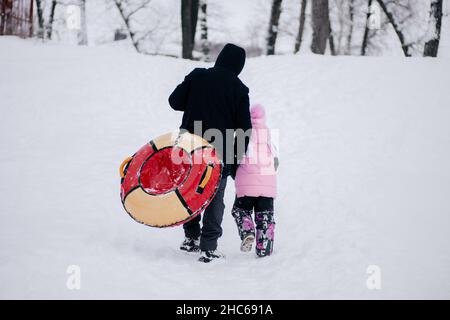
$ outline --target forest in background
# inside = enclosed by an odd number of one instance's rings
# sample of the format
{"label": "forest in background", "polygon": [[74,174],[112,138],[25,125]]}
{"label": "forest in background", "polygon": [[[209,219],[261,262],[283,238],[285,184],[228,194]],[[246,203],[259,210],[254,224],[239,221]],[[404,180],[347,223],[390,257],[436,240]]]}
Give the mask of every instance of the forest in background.
{"label": "forest in background", "polygon": [[[120,41],[129,45],[141,54],[164,55],[207,61],[213,59],[224,43],[235,42],[246,48],[250,56],[311,52],[316,54],[339,55],[382,55],[396,50],[405,56],[438,56],[441,36],[443,19],[448,16],[444,0],[252,0],[248,1],[190,0],[35,0],[35,19],[34,36],[41,39],[75,43],[81,45],[96,45]],[[237,32],[237,25],[241,30]]]}

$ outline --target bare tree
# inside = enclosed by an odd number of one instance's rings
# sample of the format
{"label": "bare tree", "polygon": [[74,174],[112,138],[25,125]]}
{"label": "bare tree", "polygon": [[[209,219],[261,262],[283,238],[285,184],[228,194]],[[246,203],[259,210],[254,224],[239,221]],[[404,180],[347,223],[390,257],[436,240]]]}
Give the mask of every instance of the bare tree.
{"label": "bare tree", "polygon": [[330,33],[328,38],[329,42],[331,56],[332,55],[334,56],[338,54],[337,53],[335,43],[334,37],[332,32],[331,31],[331,25],[329,25],[329,27]]}
{"label": "bare tree", "polygon": [[141,1],[138,5],[132,8],[128,8],[126,0],[113,0],[125,25],[126,30],[128,33],[131,41],[137,52],[143,53],[140,48],[139,43],[142,38],[138,38],[136,34],[132,29],[130,24],[132,16],[142,9],[146,7],[152,0],[145,0]]}
{"label": "bare tree", "polygon": [[0,5],[0,36],[4,35],[6,22],[6,2],[2,1]]}
{"label": "bare tree", "polygon": [[378,3],[388,19],[388,20],[393,27],[396,34],[397,34],[405,56],[406,56],[408,57],[412,55],[409,53],[409,46],[405,41],[405,37],[402,31],[399,26],[395,20],[393,15],[387,8],[383,0],[377,0]]}
{"label": "bare tree", "polygon": [[300,49],[303,37],[304,29],[306,18],[306,12],[307,0],[301,0],[301,9],[299,19],[299,27],[295,42],[294,53],[298,53]]}
{"label": "bare tree", "polygon": [[330,28],[329,13],[329,9],[328,0],[313,0],[312,3],[312,12],[313,32],[313,36],[311,46],[311,52],[318,54],[324,54],[326,50],[327,45],[327,41],[329,41],[331,32]]}
{"label": "bare tree", "polygon": [[201,0],[191,0],[193,5],[192,8],[192,25],[191,29],[192,35],[191,34],[192,43],[192,47],[194,47],[197,27],[198,18],[199,8],[200,3],[198,2]]}
{"label": "bare tree", "polygon": [[354,0],[334,0],[329,3],[330,5],[329,13],[330,15],[330,22],[335,20],[335,23],[331,23],[330,30],[330,49],[331,53],[336,55],[339,54],[349,54],[351,48],[351,44],[353,32],[353,8]]}
{"label": "bare tree", "polygon": [[55,14],[57,2],[56,0],[52,0],[49,17],[49,20],[47,26],[47,39],[51,39],[52,37],[53,30],[53,26]]}
{"label": "bare tree", "polygon": [[77,36],[79,45],[87,45],[87,32],[86,13],[86,0],[79,0],[80,12],[80,28]]}
{"label": "bare tree", "polygon": [[199,4],[199,0],[181,0],[181,17],[182,39],[182,57],[186,59],[193,59],[193,52],[195,41],[195,36],[198,16]]}
{"label": "bare tree", "polygon": [[348,7],[349,13],[349,28],[347,38],[347,47],[344,54],[349,55],[351,54],[351,47],[353,35],[354,14],[355,11],[354,10],[355,0],[350,0]]}
{"label": "bare tree", "polygon": [[430,21],[431,27],[433,31],[433,38],[425,43],[424,52],[424,56],[433,57],[437,57],[440,40],[441,28],[442,23],[443,7],[443,0],[432,0],[431,4],[430,17]]}
{"label": "bare tree", "polygon": [[38,24],[37,37],[42,38],[44,38],[45,34],[44,33],[44,21],[42,5],[42,1],[40,0],[36,0],[36,8],[37,20]]}
{"label": "bare tree", "polygon": [[373,4],[372,0],[368,0],[367,14],[366,19],[365,28],[362,45],[361,48],[361,55],[364,56],[366,55],[367,48],[368,44],[369,30],[370,32],[369,26],[369,22],[372,12],[371,13],[372,2]]}
{"label": "bare tree", "polygon": [[209,58],[210,47],[208,39],[208,35],[207,14],[207,0],[200,0],[200,27],[201,33],[200,37],[201,41],[201,47],[203,55],[203,59],[208,62],[210,57]]}
{"label": "bare tree", "polygon": [[280,19],[282,0],[273,0],[272,3],[271,14],[268,31],[267,42],[267,48],[266,53],[267,55],[271,55],[275,54],[275,46],[278,33],[279,17]]}

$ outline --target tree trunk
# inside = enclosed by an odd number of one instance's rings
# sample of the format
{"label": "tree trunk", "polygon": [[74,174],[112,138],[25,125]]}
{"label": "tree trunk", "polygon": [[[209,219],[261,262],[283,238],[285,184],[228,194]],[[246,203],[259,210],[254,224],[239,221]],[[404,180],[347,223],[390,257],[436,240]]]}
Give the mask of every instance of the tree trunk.
{"label": "tree trunk", "polygon": [[351,55],[352,51],[352,42],[353,34],[354,14],[354,0],[351,0],[349,4],[349,19],[350,23],[349,28],[347,39],[347,47],[345,53],[347,55]]}
{"label": "tree trunk", "polygon": [[361,55],[364,56],[366,55],[367,47],[368,43],[369,27],[369,21],[371,14],[371,12],[372,0],[368,0],[368,6],[366,20],[365,28],[362,45],[361,50]]}
{"label": "tree trunk", "polygon": [[192,46],[194,49],[195,43],[195,39],[197,26],[198,20],[198,16],[200,4],[199,5],[200,0],[191,0],[192,2],[192,28],[191,26],[192,35],[191,40],[192,38]]}
{"label": "tree trunk", "polygon": [[195,41],[195,37],[198,15],[199,4],[199,0],[181,0],[181,16],[182,38],[182,57],[185,59],[193,59],[193,52]]}
{"label": "tree trunk", "polygon": [[329,42],[330,52],[332,56],[336,56],[337,54],[337,50],[336,50],[334,34],[333,34],[331,26],[331,22],[329,18],[328,19],[328,23],[329,35],[329,39],[328,37]]}
{"label": "tree trunk", "polygon": [[44,38],[44,22],[42,6],[42,1],[40,0],[36,0],[36,7],[37,18],[38,24],[37,37],[42,38]]}
{"label": "tree trunk", "polygon": [[200,35],[201,41],[201,47],[204,61],[209,61],[209,54],[210,50],[208,38],[208,34],[207,15],[207,0],[201,0],[200,3],[200,23],[201,37]]}
{"label": "tree trunk", "polygon": [[11,35],[13,32],[13,24],[11,20],[12,18],[12,2],[7,3],[6,1],[2,1],[2,10],[3,14],[2,18],[3,28],[2,32],[6,35]]}
{"label": "tree trunk", "polygon": [[51,4],[50,14],[49,16],[49,20],[47,28],[47,39],[51,39],[52,38],[53,26],[55,11],[57,3],[57,0],[53,0]]}
{"label": "tree trunk", "polygon": [[440,40],[441,29],[443,12],[443,0],[432,0],[431,5],[431,22],[432,26],[431,26],[434,30],[434,38],[425,43],[424,54],[425,57],[437,57]]}
{"label": "tree trunk", "polygon": [[87,34],[86,15],[86,0],[80,0],[80,29],[78,32],[78,44],[81,45],[87,45]]}
{"label": "tree trunk", "polygon": [[377,0],[377,1],[393,27],[398,37],[400,42],[405,56],[408,57],[412,55],[409,52],[409,45],[406,44],[405,40],[404,35],[395,21],[393,15],[388,11],[386,6],[384,2],[381,0]]}
{"label": "tree trunk", "polygon": [[[336,56],[337,55],[337,51],[336,50],[334,37],[332,33],[330,31],[329,40],[330,52],[332,56]],[[331,31],[331,27],[330,25],[330,29]]]}
{"label": "tree trunk", "polygon": [[326,50],[327,45],[330,35],[330,31],[329,13],[328,0],[313,0],[312,3],[313,36],[311,46],[311,52],[318,54],[324,54]]}
{"label": "tree trunk", "polygon": [[302,0],[301,5],[301,10],[299,18],[299,27],[297,35],[294,49],[294,53],[298,53],[300,49],[303,37],[305,21],[306,21],[306,12],[307,0]]}
{"label": "tree trunk", "polygon": [[269,25],[267,40],[267,49],[266,54],[269,55],[274,55],[275,53],[275,48],[276,40],[278,32],[278,28],[279,20],[281,12],[281,8],[282,0],[273,0],[272,2],[271,15]]}
{"label": "tree trunk", "polygon": [[0,5],[0,36],[5,34],[4,33],[6,22],[6,1],[2,1]]}

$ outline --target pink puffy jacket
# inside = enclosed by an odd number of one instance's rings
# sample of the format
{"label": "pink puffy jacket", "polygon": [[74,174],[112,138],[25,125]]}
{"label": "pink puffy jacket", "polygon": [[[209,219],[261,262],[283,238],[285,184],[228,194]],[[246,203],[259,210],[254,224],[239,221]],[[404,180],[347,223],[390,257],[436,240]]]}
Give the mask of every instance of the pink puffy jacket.
{"label": "pink puffy jacket", "polygon": [[250,196],[256,197],[260,196],[276,198],[276,174],[274,164],[274,151],[271,142],[269,129],[266,125],[265,109],[259,105],[254,105],[251,109],[252,132],[247,152],[237,170],[235,180],[235,185],[237,197]]}

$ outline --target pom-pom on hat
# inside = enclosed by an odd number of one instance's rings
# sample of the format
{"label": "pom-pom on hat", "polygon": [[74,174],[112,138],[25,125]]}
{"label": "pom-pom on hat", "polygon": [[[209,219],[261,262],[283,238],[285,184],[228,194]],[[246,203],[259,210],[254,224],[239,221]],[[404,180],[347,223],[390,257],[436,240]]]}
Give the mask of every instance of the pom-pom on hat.
{"label": "pom-pom on hat", "polygon": [[263,106],[259,104],[255,104],[257,105],[253,105],[250,110],[251,118],[254,119],[264,119],[265,117],[265,110]]}

